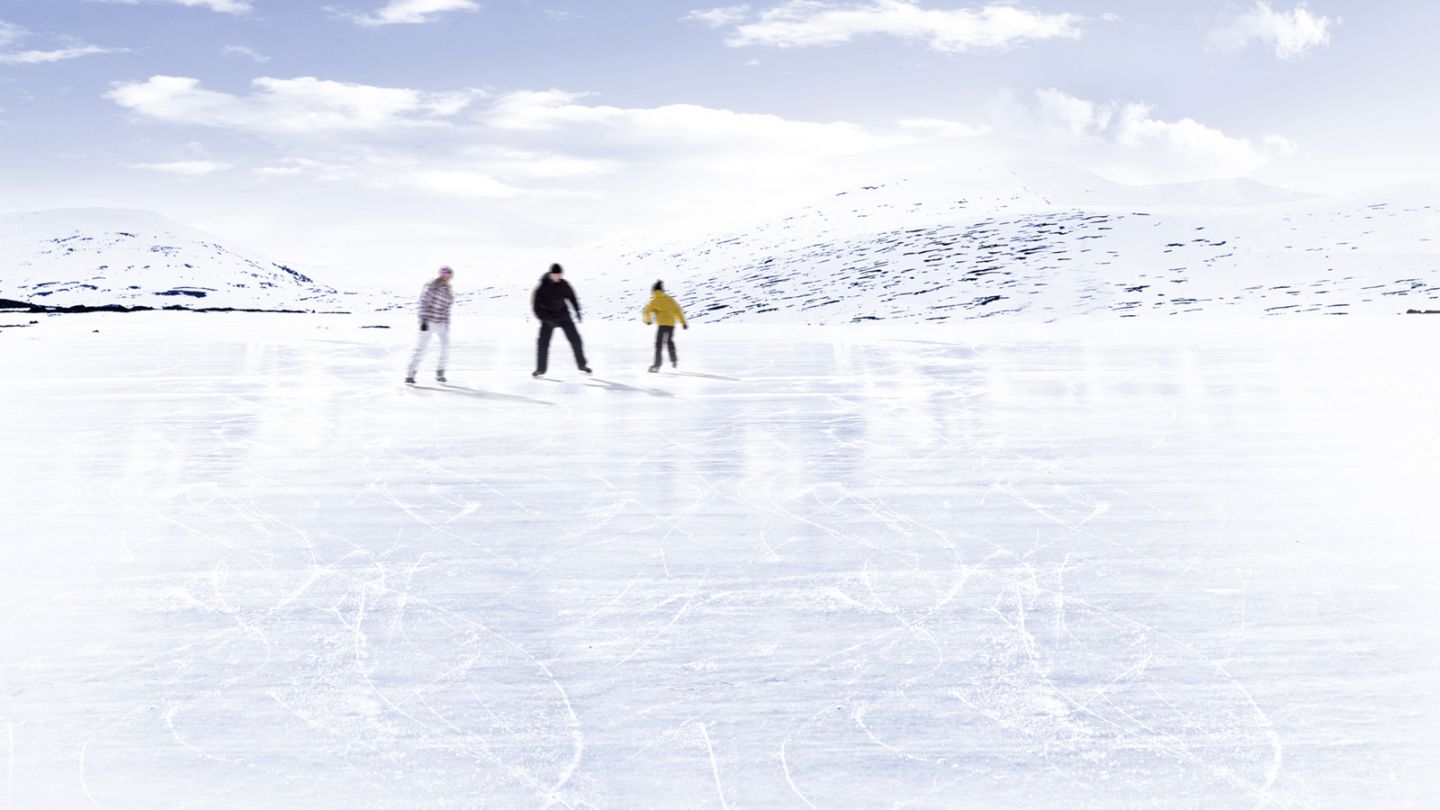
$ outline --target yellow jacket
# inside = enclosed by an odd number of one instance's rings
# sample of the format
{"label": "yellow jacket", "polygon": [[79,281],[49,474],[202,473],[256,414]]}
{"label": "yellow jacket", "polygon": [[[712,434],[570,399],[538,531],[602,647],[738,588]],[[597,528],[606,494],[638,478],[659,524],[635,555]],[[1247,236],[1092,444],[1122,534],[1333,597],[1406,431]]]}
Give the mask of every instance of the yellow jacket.
{"label": "yellow jacket", "polygon": [[662,291],[655,291],[650,302],[644,311],[644,321],[648,326],[652,321],[652,314],[659,325],[674,327],[678,318],[680,325],[687,325],[685,317],[681,308],[672,298]]}

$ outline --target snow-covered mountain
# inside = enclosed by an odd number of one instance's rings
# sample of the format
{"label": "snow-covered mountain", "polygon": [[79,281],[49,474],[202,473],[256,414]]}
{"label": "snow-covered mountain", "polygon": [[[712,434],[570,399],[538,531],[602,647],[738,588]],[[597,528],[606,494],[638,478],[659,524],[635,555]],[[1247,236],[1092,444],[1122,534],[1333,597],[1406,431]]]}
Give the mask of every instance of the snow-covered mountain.
{"label": "snow-covered mountain", "polygon": [[[1440,184],[1425,183],[1346,197],[1313,197],[1242,180],[1145,187],[1121,186],[1072,167],[1030,162],[991,167],[938,170],[923,177],[878,182],[842,191],[800,210],[681,239],[663,231],[592,247],[566,259],[589,315],[626,320],[636,318],[655,279],[661,279],[700,320],[830,324],[877,320],[919,322],[1004,316],[1042,321],[1074,316],[1381,314],[1440,309]],[[218,307],[262,309],[397,311],[413,308],[418,289],[391,294],[341,293],[301,273],[154,214],[103,208],[0,216],[0,297],[41,304]],[[529,281],[512,285],[458,286],[460,310],[513,317],[528,311]]]}
{"label": "snow-covered mountain", "polygon": [[0,216],[0,297],[51,306],[112,305],[159,307],[177,305],[195,308],[326,309],[337,306],[338,291],[284,265],[260,259],[213,236],[148,212],[111,209],[67,209]]}
{"label": "snow-covered mountain", "polygon": [[595,247],[588,258],[604,280],[592,286],[596,312],[608,317],[635,318],[656,279],[664,279],[692,313],[711,321],[733,320],[828,324],[873,320],[930,321],[1015,315],[1042,320],[1078,315],[1111,314],[1123,317],[1182,314],[1396,313],[1440,304],[1440,185],[1424,184],[1349,197],[1313,197],[1242,180],[1145,187],[1120,186],[1074,168],[1030,163],[964,170],[855,188],[784,217],[763,220],[704,239],[647,244],[645,239]]}

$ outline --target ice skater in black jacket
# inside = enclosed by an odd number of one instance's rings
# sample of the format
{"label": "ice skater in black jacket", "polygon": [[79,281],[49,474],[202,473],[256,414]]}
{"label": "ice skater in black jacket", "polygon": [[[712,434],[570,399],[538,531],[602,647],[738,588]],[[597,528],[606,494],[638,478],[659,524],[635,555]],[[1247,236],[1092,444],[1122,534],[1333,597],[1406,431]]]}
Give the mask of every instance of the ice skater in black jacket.
{"label": "ice skater in black jacket", "polygon": [[567,302],[574,307],[575,320],[582,320],[581,309],[574,291],[563,277],[564,270],[560,264],[552,264],[548,273],[543,276],[532,297],[532,310],[541,323],[538,340],[536,369],[532,376],[539,378],[544,375],[548,367],[549,347],[553,332],[557,328],[563,331],[573,350],[578,369],[587,375],[591,373],[584,354],[582,339],[571,317]]}

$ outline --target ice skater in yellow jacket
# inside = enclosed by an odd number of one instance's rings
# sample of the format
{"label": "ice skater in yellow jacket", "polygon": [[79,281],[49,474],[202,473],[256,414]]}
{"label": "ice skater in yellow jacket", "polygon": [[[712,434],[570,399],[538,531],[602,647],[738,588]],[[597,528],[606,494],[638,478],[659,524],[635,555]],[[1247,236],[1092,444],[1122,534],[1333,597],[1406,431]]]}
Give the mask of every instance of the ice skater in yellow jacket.
{"label": "ice skater in yellow jacket", "polygon": [[662,361],[662,349],[668,346],[668,352],[673,367],[678,367],[677,354],[673,335],[677,319],[682,327],[688,331],[688,325],[680,305],[664,292],[663,281],[657,281],[652,289],[652,298],[643,312],[644,323],[648,325],[652,323],[652,318],[658,325],[656,338],[654,362],[648,371],[658,374]]}

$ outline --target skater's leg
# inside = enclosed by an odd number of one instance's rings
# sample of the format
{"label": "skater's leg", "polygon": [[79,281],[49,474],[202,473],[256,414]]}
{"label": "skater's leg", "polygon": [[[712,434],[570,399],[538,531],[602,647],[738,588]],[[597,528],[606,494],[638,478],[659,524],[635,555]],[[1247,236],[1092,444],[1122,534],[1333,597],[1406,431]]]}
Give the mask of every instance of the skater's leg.
{"label": "skater's leg", "polygon": [[654,352],[654,361],[651,368],[658,368],[662,362],[662,349],[665,337],[666,327],[662,326],[658,326],[656,336]]}
{"label": "skater's leg", "polygon": [[675,326],[666,327],[666,337],[668,349],[668,353],[673,366],[678,365],[677,351],[674,340]]}
{"label": "skater's leg", "polygon": [[578,330],[572,321],[567,320],[562,323],[563,330],[567,339],[570,343],[573,350],[578,369],[579,368],[583,369],[588,366],[584,353],[583,346],[583,342]]}
{"label": "skater's leg", "polygon": [[537,351],[536,374],[544,374],[548,368],[548,353],[552,335],[555,327],[551,323],[546,322],[541,324],[537,345]]}
{"label": "skater's leg", "polygon": [[429,341],[431,332],[421,330],[419,334],[417,345],[407,370],[407,377],[413,378],[416,374]]}
{"label": "skater's leg", "polygon": [[436,330],[440,345],[440,355],[437,370],[443,372],[448,368],[448,364],[450,352],[450,340],[449,329],[450,323],[433,324],[431,329]]}

